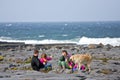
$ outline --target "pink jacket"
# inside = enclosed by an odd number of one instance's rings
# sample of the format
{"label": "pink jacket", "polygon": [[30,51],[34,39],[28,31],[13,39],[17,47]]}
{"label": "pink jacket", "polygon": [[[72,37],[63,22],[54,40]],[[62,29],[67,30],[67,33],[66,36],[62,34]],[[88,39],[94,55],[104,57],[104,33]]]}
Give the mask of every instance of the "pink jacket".
{"label": "pink jacket", "polygon": [[53,59],[50,57],[46,57],[48,58],[42,58],[38,59],[41,60],[39,61],[43,63],[49,61]]}
{"label": "pink jacket", "polygon": [[[72,67],[72,66],[74,63],[73,62],[69,62],[68,64],[71,69]],[[73,67],[73,68],[77,68],[78,65],[76,63]]]}

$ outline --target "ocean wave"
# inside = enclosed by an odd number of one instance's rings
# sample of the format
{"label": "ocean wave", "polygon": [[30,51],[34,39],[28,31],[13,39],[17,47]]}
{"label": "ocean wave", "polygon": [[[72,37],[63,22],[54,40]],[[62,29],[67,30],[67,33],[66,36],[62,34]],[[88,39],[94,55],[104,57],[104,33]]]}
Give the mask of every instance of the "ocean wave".
{"label": "ocean wave", "polygon": [[40,35],[37,37],[45,37],[45,35]]}
{"label": "ocean wave", "polygon": [[120,38],[108,38],[110,37],[104,38],[92,38],[84,37],[75,39],[77,38],[69,40],[54,40],[50,39],[38,40],[15,40],[9,37],[2,37],[4,36],[0,37],[0,41],[3,42],[24,42],[26,44],[66,44],[67,42],[67,44],[71,43],[79,45],[90,44],[97,44],[101,43],[105,45],[109,44],[115,46],[120,46]]}
{"label": "ocean wave", "polygon": [[12,24],[6,24],[6,26],[12,26]]}
{"label": "ocean wave", "polygon": [[64,37],[69,36],[66,34],[61,35]]}
{"label": "ocean wave", "polygon": [[93,38],[83,37],[79,40],[78,44],[97,44],[101,43],[105,45],[109,44],[115,46],[120,46],[120,38],[108,38],[110,37],[102,38]]}
{"label": "ocean wave", "polygon": [[11,40],[13,38],[9,37],[1,36],[0,39],[0,41],[5,40]]}
{"label": "ocean wave", "polygon": [[36,40],[2,40],[0,39],[1,42],[22,42],[26,44],[64,44],[69,43],[67,44],[72,43],[76,44],[76,42],[65,40],[40,40],[42,41]]}

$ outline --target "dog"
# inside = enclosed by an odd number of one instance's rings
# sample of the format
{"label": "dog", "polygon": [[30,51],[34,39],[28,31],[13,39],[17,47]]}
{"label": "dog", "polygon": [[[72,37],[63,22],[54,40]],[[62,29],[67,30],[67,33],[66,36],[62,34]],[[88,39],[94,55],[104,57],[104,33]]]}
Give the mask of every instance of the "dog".
{"label": "dog", "polygon": [[78,64],[78,68],[80,71],[80,69],[83,64],[87,66],[89,70],[90,73],[91,70],[90,65],[92,60],[92,56],[89,54],[75,54],[71,56],[70,59],[72,61],[76,64]]}

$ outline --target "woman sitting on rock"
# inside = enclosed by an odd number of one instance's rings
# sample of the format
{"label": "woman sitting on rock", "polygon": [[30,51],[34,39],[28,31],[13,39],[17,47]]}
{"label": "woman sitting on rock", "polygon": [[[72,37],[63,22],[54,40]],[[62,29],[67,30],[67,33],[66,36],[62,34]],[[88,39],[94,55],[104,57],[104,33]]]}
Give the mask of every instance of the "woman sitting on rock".
{"label": "woman sitting on rock", "polygon": [[48,69],[52,69],[52,65],[49,63],[47,62],[51,60],[52,60],[52,56],[48,57],[47,58],[47,54],[43,53],[41,54],[41,58],[39,59],[41,63],[45,64],[44,65],[45,70],[46,69],[50,68]]}
{"label": "woman sitting on rock", "polygon": [[69,57],[70,57],[65,49],[64,51],[63,49],[62,54],[62,55],[59,60],[58,64],[60,68],[64,70],[65,68],[69,69],[72,68],[71,64],[69,64]]}

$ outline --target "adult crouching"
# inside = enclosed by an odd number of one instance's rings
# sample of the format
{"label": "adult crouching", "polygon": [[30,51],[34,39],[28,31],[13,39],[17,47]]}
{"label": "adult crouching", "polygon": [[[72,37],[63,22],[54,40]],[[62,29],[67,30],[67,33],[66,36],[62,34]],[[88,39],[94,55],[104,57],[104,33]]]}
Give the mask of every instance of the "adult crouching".
{"label": "adult crouching", "polygon": [[38,58],[39,52],[38,50],[34,50],[34,52],[31,62],[31,66],[33,70],[38,71],[42,68],[44,68],[44,66],[40,61]]}

